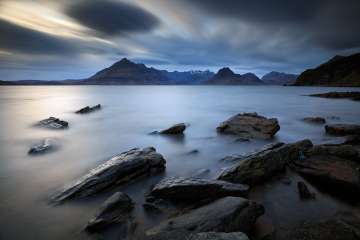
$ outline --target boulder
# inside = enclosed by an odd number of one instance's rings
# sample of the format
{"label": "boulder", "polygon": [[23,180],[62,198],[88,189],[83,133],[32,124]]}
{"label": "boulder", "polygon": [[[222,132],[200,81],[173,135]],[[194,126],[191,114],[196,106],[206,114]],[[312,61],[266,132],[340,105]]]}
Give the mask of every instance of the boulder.
{"label": "boulder", "polygon": [[193,178],[174,177],[170,177],[162,180],[153,187],[150,194],[155,197],[165,199],[176,202],[194,202],[204,200],[215,200],[215,199],[227,196],[246,196],[250,188],[246,185],[229,183],[224,181],[207,179]]}
{"label": "boulder", "polygon": [[324,118],[320,117],[306,117],[302,119],[304,120],[303,121],[314,124],[325,124],[326,122],[326,120]]}
{"label": "boulder", "polygon": [[301,155],[301,153],[307,150],[313,146],[310,140],[303,140],[298,142],[290,144],[277,143],[275,144],[267,145],[261,150],[257,152],[250,154],[237,163],[233,166],[223,171],[217,179],[221,180],[237,183],[247,184],[251,186],[256,184],[261,183],[279,173],[285,170],[287,163],[293,159],[298,159]]}
{"label": "boulder", "polygon": [[38,126],[47,128],[52,129],[63,129],[68,128],[69,125],[68,122],[64,121],[54,117],[50,117],[46,119],[44,119],[40,121],[36,124]]}
{"label": "boulder", "polygon": [[83,114],[90,113],[94,111],[99,110],[101,109],[101,105],[99,104],[96,105],[92,107],[87,106],[75,112],[75,113],[79,114]]}
{"label": "boulder", "polygon": [[268,118],[261,116],[256,113],[241,113],[234,116],[223,122],[217,127],[217,131],[221,133],[228,134],[233,134],[239,136],[243,138],[253,138],[268,139],[274,136],[280,128],[277,118]]}
{"label": "boulder", "polygon": [[107,188],[123,183],[128,182],[141,176],[152,173],[154,171],[160,171],[164,170],[166,162],[162,155],[156,152],[155,148],[151,147],[141,149],[135,148],[117,155],[94,169],[67,187],[54,197],[52,201],[59,203],[74,198],[83,197],[95,194]]}
{"label": "boulder", "polygon": [[330,125],[326,125],[325,128],[326,133],[337,136],[354,135],[360,135],[360,125],[358,124],[328,124]]}
{"label": "boulder", "polygon": [[132,218],[131,213],[134,207],[134,203],[128,195],[124,193],[120,192],[116,192],[103,203],[98,213],[88,223],[85,230],[89,232],[95,232],[100,231],[114,224],[129,224]]}
{"label": "boulder", "polygon": [[168,239],[177,240],[184,239],[191,234],[194,234],[204,232],[240,232],[249,233],[257,218],[263,214],[264,214],[264,207],[252,201],[243,198],[235,197],[225,197],[207,205],[196,209],[182,215],[168,219],[145,232],[149,239]]}
{"label": "boulder", "polygon": [[159,132],[161,134],[183,134],[184,130],[185,132],[186,126],[184,123],[178,123],[180,124],[176,124],[170,127]]}
{"label": "boulder", "polygon": [[300,180],[297,184],[297,186],[300,198],[303,199],[313,199],[315,198],[315,194],[310,192],[310,191],[305,183],[301,181]]}
{"label": "boulder", "polygon": [[28,154],[33,155],[37,154],[41,154],[49,151],[53,149],[54,145],[53,146],[53,141],[50,139],[46,138],[39,144],[37,144],[33,146],[29,149]]}
{"label": "boulder", "polygon": [[202,233],[192,234],[187,237],[186,240],[249,240],[249,238],[244,233],[240,232],[233,232],[229,233],[219,232],[204,232]]}

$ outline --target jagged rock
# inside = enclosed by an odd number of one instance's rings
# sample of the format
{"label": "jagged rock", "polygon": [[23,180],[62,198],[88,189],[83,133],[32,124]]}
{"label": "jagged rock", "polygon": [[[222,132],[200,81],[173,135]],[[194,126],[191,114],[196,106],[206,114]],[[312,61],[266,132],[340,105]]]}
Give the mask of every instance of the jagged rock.
{"label": "jagged rock", "polygon": [[80,114],[84,114],[89,113],[94,111],[99,110],[101,109],[101,105],[99,104],[97,105],[96,105],[92,107],[87,106],[75,112],[76,113]]}
{"label": "jagged rock", "polygon": [[109,226],[116,223],[121,224],[128,224],[132,217],[130,216],[132,211],[134,207],[134,203],[128,195],[124,193],[120,192],[116,192],[109,198],[103,203],[99,211],[94,218],[89,221],[85,229],[87,231],[91,232],[95,232],[100,231]]}
{"label": "jagged rock", "polygon": [[297,184],[297,186],[300,198],[303,199],[313,199],[315,198],[315,194],[310,192],[310,191],[305,183],[301,181],[300,180]]}
{"label": "jagged rock", "polygon": [[192,234],[187,237],[186,240],[249,240],[249,238],[244,233],[240,232],[222,233],[224,232],[204,232],[202,233]]}
{"label": "jagged rock", "polygon": [[29,149],[28,154],[32,154],[30,155],[37,154],[41,154],[49,151],[54,148],[53,143],[54,142],[50,139],[46,138],[39,144],[33,146]]}
{"label": "jagged rock", "polygon": [[267,139],[272,137],[275,133],[281,129],[276,118],[266,118],[255,113],[241,113],[234,116],[223,122],[217,127],[217,131],[221,133],[237,135],[244,138],[256,138]]}
{"label": "jagged rock", "polygon": [[181,134],[185,131],[186,127],[187,126],[183,123],[178,123],[180,124],[176,124],[167,129],[163,130],[158,133],[162,134]]}
{"label": "jagged rock", "polygon": [[63,129],[68,128],[69,125],[68,122],[61,120],[57,118],[52,117],[48,117],[50,118],[44,119],[40,121],[36,124],[37,126],[44,127],[52,129]]}
{"label": "jagged rock", "polygon": [[251,154],[244,158],[240,162],[229,168],[224,170],[217,179],[221,180],[237,183],[249,184],[250,186],[255,184],[260,183],[272,177],[276,174],[283,171],[286,167],[287,163],[293,159],[298,159],[301,153],[312,147],[312,144],[310,140],[305,140],[290,144],[277,143],[265,146],[265,148],[255,153]]}
{"label": "jagged rock", "polygon": [[360,135],[360,125],[358,124],[331,124],[325,126],[326,133],[333,135],[339,136],[352,135]]}
{"label": "jagged rock", "polygon": [[255,222],[257,218],[263,214],[264,210],[263,206],[247,199],[235,197],[225,197],[207,205],[196,209],[182,215],[163,221],[157,226],[147,231],[146,234],[150,239],[156,239],[160,240],[164,239],[181,240],[186,239],[186,236],[202,232],[240,232],[249,233],[251,228]]}
{"label": "jagged rock", "polygon": [[303,118],[304,121],[309,123],[318,124],[325,124],[326,122],[326,120],[324,118],[320,117],[307,117]]}
{"label": "jagged rock", "polygon": [[194,178],[171,177],[162,180],[153,187],[150,194],[155,197],[170,200],[176,202],[189,202],[205,200],[212,200],[223,197],[228,196],[246,196],[250,188],[246,185],[238,184],[234,184],[223,181],[206,179]]}
{"label": "jagged rock", "polygon": [[113,157],[109,160],[92,170],[77,181],[67,187],[53,198],[53,202],[61,202],[72,198],[83,197],[95,194],[109,187],[126,182],[144,175],[149,174],[154,171],[162,171],[165,167],[166,162],[162,155],[156,152],[155,148],[151,147],[141,149],[135,148]]}
{"label": "jagged rock", "polygon": [[277,240],[330,240],[358,240],[360,236],[360,219],[357,212],[356,214],[348,212],[338,214],[318,223],[303,223],[290,229],[286,229],[282,235],[276,237]]}

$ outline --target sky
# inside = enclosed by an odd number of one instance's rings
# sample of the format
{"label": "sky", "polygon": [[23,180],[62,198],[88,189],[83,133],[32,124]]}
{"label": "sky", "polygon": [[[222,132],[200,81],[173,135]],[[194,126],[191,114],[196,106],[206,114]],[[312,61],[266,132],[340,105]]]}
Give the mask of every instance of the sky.
{"label": "sky", "polygon": [[215,71],[226,66],[238,73],[252,72],[260,76],[270,71],[278,71],[292,73],[300,73],[305,69],[314,67],[336,55],[348,55],[360,51],[360,0],[354,0],[217,0],[57,0],[0,0],[0,79],[5,80],[33,79],[52,80],[85,78],[125,57],[137,62],[160,69],[185,71],[186,70],[208,70]]}

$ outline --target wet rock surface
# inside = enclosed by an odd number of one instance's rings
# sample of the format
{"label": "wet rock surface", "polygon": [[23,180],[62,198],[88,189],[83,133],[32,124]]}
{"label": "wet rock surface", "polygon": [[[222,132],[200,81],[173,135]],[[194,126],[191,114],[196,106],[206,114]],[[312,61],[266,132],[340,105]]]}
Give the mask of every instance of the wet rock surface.
{"label": "wet rock surface", "polygon": [[307,150],[313,146],[310,140],[304,140],[295,143],[289,144],[278,143],[274,144],[267,145],[261,150],[255,153],[250,154],[246,157],[243,158],[237,163],[233,166],[223,171],[217,179],[222,180],[237,183],[249,184],[250,186],[261,183],[279,173],[285,170],[287,163],[293,159],[298,159],[300,153]]}
{"label": "wet rock surface", "polygon": [[50,118],[44,119],[42,120],[37,123],[36,126],[52,129],[65,129],[69,127],[69,126],[68,122],[67,122],[58,118],[52,117],[48,117]]}
{"label": "wet rock surface", "polygon": [[170,127],[159,132],[159,134],[171,134],[169,135],[176,134],[183,134],[184,130],[185,132],[186,126],[184,123],[178,123],[180,124],[176,124]]}
{"label": "wet rock surface", "polygon": [[95,194],[107,188],[112,187],[118,184],[124,183],[150,173],[164,170],[166,162],[162,155],[156,152],[155,148],[151,147],[141,149],[135,148],[113,157],[109,160],[89,172],[74,183],[67,187],[53,198],[52,201],[58,203],[74,198],[83,197]]}
{"label": "wet rock surface", "polygon": [[249,186],[241,184],[236,184],[230,183],[223,181],[206,179],[194,178],[173,177],[164,179],[154,186],[149,194],[155,197],[170,200],[176,202],[192,202],[204,200],[215,200],[215,199],[227,196],[246,196],[249,190]]}
{"label": "wet rock surface", "polygon": [[325,126],[325,130],[328,134],[337,136],[354,135],[360,135],[360,125],[358,124],[330,124]]}
{"label": "wet rock surface", "polygon": [[299,181],[297,184],[298,191],[299,193],[300,199],[315,199],[315,194],[311,192],[310,191],[307,186],[303,181]]}
{"label": "wet rock surface", "polygon": [[268,139],[274,136],[276,132],[280,130],[280,126],[276,118],[267,118],[256,113],[241,113],[234,116],[223,122],[217,127],[217,131],[220,133],[237,135],[243,138],[253,138]]}
{"label": "wet rock surface", "polygon": [[132,211],[134,207],[134,203],[128,195],[124,193],[120,192],[116,192],[104,202],[99,211],[94,218],[89,221],[85,229],[86,231],[91,232],[95,232],[103,230],[111,225],[116,224],[129,225],[133,219],[131,215],[131,211]]}
{"label": "wet rock surface", "polygon": [[303,118],[303,122],[304,121],[308,123],[317,124],[325,124],[326,122],[325,118],[319,117],[307,117]]}
{"label": "wet rock surface", "polygon": [[50,151],[54,149],[54,141],[52,139],[46,138],[39,144],[37,144],[33,146],[29,149],[28,154],[33,155],[39,154],[43,154]]}
{"label": "wet rock surface", "polygon": [[219,232],[206,232],[202,233],[192,234],[187,237],[186,240],[249,240],[249,238],[244,233],[240,232],[225,233]]}
{"label": "wet rock surface", "polygon": [[233,197],[225,197],[207,205],[196,209],[182,215],[163,221],[157,226],[146,231],[147,239],[184,239],[191,234],[206,232],[240,232],[249,233],[257,218],[264,213],[264,209],[261,205],[243,198]]}
{"label": "wet rock surface", "polygon": [[351,99],[355,101],[356,101],[360,100],[360,92],[355,92],[355,91],[353,92],[331,92],[315,94],[307,95],[310,96],[315,97],[330,98],[339,99],[346,98]]}
{"label": "wet rock surface", "polygon": [[85,114],[93,112],[101,109],[101,105],[99,104],[96,105],[91,107],[89,106],[85,106],[87,107],[81,108],[82,109],[76,111],[75,113],[80,114]]}

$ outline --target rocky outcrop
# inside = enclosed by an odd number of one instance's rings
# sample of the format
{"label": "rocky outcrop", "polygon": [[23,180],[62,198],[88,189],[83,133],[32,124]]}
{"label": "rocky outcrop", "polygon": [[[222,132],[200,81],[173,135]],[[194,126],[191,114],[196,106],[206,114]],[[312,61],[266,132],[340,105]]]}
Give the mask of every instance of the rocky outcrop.
{"label": "rocky outcrop", "polygon": [[176,134],[183,134],[184,130],[185,132],[186,126],[184,123],[178,123],[180,124],[176,124],[170,127],[159,132],[161,134],[171,134],[169,135]]}
{"label": "rocky outcrop", "polygon": [[51,117],[47,118],[40,121],[35,125],[38,126],[43,127],[51,129],[63,129],[68,128],[69,125],[68,122],[59,119],[54,117]]}
{"label": "rocky outcrop", "polygon": [[320,117],[306,117],[302,119],[304,120],[303,121],[314,124],[325,124],[326,122],[326,120],[324,118]]}
{"label": "rocky outcrop", "polygon": [[125,227],[129,227],[132,221],[131,212],[134,207],[134,203],[128,195],[124,193],[120,192],[116,192],[103,203],[99,211],[94,218],[89,221],[85,229],[86,231],[91,232],[95,232],[103,230],[111,225],[116,224],[129,225]]}
{"label": "rocky outcrop", "polygon": [[206,84],[213,85],[260,85],[264,84],[256,75],[252,73],[248,73],[244,74],[243,75],[234,73],[230,68],[226,67],[221,69],[213,76],[213,77],[206,82]]}
{"label": "rocky outcrop", "polygon": [[358,124],[328,124],[330,125],[326,125],[325,128],[326,133],[333,135],[339,136],[352,135],[360,135],[360,125]]}
{"label": "rocky outcrop", "polygon": [[268,118],[261,116],[256,113],[241,113],[234,116],[223,122],[217,127],[217,131],[221,133],[238,135],[238,136],[246,138],[258,138],[267,139],[272,137],[276,132],[280,130],[280,127],[277,118]]}
{"label": "rocky outcrop", "polygon": [[157,226],[147,231],[146,234],[150,239],[169,239],[176,240],[184,239],[191,234],[194,234],[204,232],[241,232],[248,233],[258,217],[264,213],[264,207],[247,199],[235,197],[225,197],[207,205],[191,211],[185,214],[163,221]]}
{"label": "rocky outcrop", "polygon": [[313,69],[309,69],[303,72],[297,79],[295,85],[300,86],[328,86],[351,87],[356,87],[360,86],[360,52],[346,57],[342,56],[336,56],[327,62]]}
{"label": "rocky outcrop", "polygon": [[240,162],[229,168],[224,170],[217,179],[221,180],[237,183],[247,184],[251,186],[256,184],[261,183],[277,174],[278,173],[282,172],[290,161],[298,159],[301,155],[301,153],[307,150],[313,146],[310,140],[304,140],[294,143],[290,144],[286,144],[280,143],[265,146],[265,148],[255,153],[249,155],[243,158]]}
{"label": "rocky outcrop", "polygon": [[351,92],[331,92],[316,94],[311,94],[307,96],[311,96],[316,97],[329,98],[340,99],[344,98],[351,99],[357,101],[359,101],[360,99],[360,92],[356,92],[355,91]]}
{"label": "rocky outcrop", "polygon": [[94,111],[100,110],[101,109],[101,105],[99,104],[96,105],[92,107],[87,106],[75,112],[75,113],[80,114],[85,114],[90,113]]}
{"label": "rocky outcrop", "polygon": [[53,201],[58,203],[67,200],[74,198],[83,197],[95,194],[114,185],[124,183],[144,175],[152,173],[154,171],[162,171],[165,167],[165,160],[162,155],[156,152],[155,148],[151,147],[141,149],[135,148],[113,157],[109,160],[94,169],[69,186],[68,186],[53,198]]}
{"label": "rocky outcrop", "polygon": [[192,234],[185,239],[188,240],[249,240],[249,238],[244,233],[240,232],[222,233],[224,232],[204,232],[202,233]]}
{"label": "rocky outcrop", "polygon": [[54,147],[53,141],[51,139],[47,138],[46,138],[39,144],[33,146],[29,149],[28,154],[33,155],[38,154],[42,154],[51,151]]}
{"label": "rocky outcrop", "polygon": [[153,187],[150,194],[155,197],[170,200],[176,202],[194,202],[204,200],[215,200],[215,199],[227,196],[246,196],[249,190],[249,186],[240,184],[234,184],[223,181],[206,179],[194,178],[171,177],[162,180]]}

